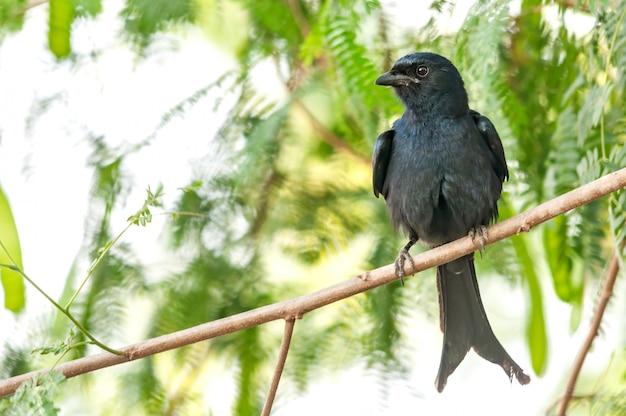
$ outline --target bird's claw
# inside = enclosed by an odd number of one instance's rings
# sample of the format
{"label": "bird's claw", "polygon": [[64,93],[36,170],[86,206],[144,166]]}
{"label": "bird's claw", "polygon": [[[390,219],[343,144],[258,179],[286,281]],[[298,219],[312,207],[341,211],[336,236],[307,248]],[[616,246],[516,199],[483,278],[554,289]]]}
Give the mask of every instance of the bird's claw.
{"label": "bird's claw", "polygon": [[405,246],[399,253],[397,258],[394,263],[395,267],[396,274],[400,279],[403,286],[404,286],[404,265],[405,261],[408,261],[414,271],[415,265],[411,256],[407,248]]}
{"label": "bird's claw", "polygon": [[470,238],[474,241],[476,236],[478,236],[480,244],[480,248],[479,252],[482,258],[482,254],[485,249],[485,243],[488,237],[488,228],[484,225],[480,225],[476,227],[471,229],[468,234]]}

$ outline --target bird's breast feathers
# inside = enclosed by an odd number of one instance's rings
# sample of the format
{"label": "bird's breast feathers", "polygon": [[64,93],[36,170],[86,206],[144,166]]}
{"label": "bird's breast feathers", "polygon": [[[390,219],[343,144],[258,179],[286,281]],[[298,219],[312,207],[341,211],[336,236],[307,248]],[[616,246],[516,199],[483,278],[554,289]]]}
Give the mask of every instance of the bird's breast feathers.
{"label": "bird's breast feathers", "polygon": [[[429,240],[438,243],[440,239],[458,238],[468,232],[464,229],[488,223],[501,190],[501,183],[497,178],[482,148],[478,131],[469,130],[458,120],[446,120],[438,124],[439,129],[429,129],[420,124],[414,125],[408,130],[402,122],[394,124],[395,134],[386,180],[387,201],[396,226],[410,224],[414,227],[419,225],[420,230],[415,230],[422,240]],[[454,218],[461,223],[439,221],[444,218]],[[438,231],[432,233],[429,229],[431,226]]]}

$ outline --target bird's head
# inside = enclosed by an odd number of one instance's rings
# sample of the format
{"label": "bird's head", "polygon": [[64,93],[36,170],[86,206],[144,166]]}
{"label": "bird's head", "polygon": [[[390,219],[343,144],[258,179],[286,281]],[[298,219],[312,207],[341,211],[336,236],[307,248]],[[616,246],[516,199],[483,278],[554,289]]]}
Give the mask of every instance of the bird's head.
{"label": "bird's head", "polygon": [[376,79],[375,84],[383,86],[392,86],[407,108],[419,113],[437,111],[443,115],[448,115],[452,116],[468,112],[467,96],[461,76],[455,66],[448,59],[434,53],[420,52],[405,56],[396,61],[391,70],[383,74]]}

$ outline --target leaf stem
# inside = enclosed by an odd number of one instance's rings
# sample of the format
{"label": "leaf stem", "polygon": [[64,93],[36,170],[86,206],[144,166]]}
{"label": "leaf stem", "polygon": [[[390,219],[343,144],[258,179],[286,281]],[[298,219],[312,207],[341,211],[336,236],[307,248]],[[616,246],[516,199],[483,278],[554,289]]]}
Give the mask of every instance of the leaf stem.
{"label": "leaf stem", "polygon": [[68,310],[68,311],[80,292],[93,273],[95,269],[100,263],[104,257],[110,249],[133,224],[129,223],[115,238],[107,243],[104,248],[100,250],[99,256],[93,261],[88,270],[85,277],[64,308]]}
{"label": "leaf stem", "polygon": [[4,267],[16,271],[36,289],[41,294],[72,322],[80,331],[96,345],[104,350],[117,355],[123,355],[122,352],[109,347],[97,340],[68,310],[62,306],[53,299],[39,286],[17,265],[1,240],[0,241],[0,246],[10,260],[14,264],[0,264],[0,267]]}

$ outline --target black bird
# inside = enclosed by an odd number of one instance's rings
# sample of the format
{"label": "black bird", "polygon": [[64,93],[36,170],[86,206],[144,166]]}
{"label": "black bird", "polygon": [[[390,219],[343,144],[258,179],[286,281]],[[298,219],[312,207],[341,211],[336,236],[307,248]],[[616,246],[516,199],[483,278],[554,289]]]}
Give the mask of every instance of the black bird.
{"label": "black bird", "polygon": [[[401,250],[395,263],[398,276],[403,280],[405,260],[412,264],[409,249],[419,240],[432,248],[468,235],[478,235],[482,240],[486,233],[486,226],[498,217],[497,202],[500,197],[504,180],[508,178],[508,170],[500,137],[489,119],[468,107],[467,95],[460,73],[448,59],[433,53],[414,53],[398,60],[390,71],[381,75],[375,82],[378,86],[392,86],[406,108],[402,117],[393,123],[393,127],[378,137],[373,151],[373,189],[376,196],[383,194],[394,228],[402,227],[410,239],[408,244]],[[492,331],[480,298],[472,254],[438,267],[437,274],[440,309],[440,323],[444,336],[440,366],[435,385],[440,392],[444,389],[448,376],[457,368],[471,347],[483,358],[501,366],[511,379],[514,375],[521,384],[527,384],[531,380],[506,352]]]}

